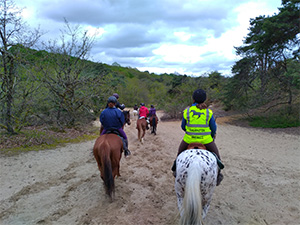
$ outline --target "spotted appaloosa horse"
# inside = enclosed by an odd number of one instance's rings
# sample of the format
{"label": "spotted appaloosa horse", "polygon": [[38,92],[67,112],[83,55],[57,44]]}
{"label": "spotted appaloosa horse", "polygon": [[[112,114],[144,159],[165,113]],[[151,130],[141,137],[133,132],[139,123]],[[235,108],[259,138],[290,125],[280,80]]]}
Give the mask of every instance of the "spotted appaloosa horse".
{"label": "spotted appaloosa horse", "polygon": [[214,155],[210,152],[206,150],[200,149],[188,149],[179,154],[176,160],[177,170],[176,168],[175,188],[177,199],[178,207],[181,215],[180,224],[203,224],[203,220],[207,214],[212,197],[216,184],[218,171],[218,167],[216,159]]}

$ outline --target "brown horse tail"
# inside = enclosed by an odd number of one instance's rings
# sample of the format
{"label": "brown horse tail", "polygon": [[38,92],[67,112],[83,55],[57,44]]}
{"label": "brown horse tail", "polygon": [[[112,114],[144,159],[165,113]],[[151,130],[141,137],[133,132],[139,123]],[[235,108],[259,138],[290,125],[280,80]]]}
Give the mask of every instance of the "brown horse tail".
{"label": "brown horse tail", "polygon": [[103,176],[104,184],[106,189],[106,193],[112,198],[112,196],[114,192],[115,187],[114,183],[114,179],[112,173],[112,168],[110,156],[110,150],[109,145],[107,141],[106,140],[103,144],[102,148],[103,154],[102,162],[104,174]]}

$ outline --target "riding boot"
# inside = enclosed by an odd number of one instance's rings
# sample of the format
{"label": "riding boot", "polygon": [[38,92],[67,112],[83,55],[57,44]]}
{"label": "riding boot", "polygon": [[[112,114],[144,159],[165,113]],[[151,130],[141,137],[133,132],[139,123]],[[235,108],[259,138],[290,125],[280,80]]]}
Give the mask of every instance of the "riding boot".
{"label": "riding boot", "polygon": [[217,178],[217,182],[216,186],[219,186],[222,181],[224,177],[223,174],[222,174],[220,169],[219,168]]}
{"label": "riding boot", "polygon": [[128,148],[128,140],[123,139],[123,145],[124,153],[125,157],[129,157],[127,156],[131,155],[131,153],[129,149]]}
{"label": "riding boot", "polygon": [[171,169],[173,173],[174,177],[176,177],[176,160],[174,160],[173,165]]}
{"label": "riding boot", "polygon": [[146,119],[147,125],[146,124],[146,129],[149,130],[149,122],[150,124],[149,119]]}

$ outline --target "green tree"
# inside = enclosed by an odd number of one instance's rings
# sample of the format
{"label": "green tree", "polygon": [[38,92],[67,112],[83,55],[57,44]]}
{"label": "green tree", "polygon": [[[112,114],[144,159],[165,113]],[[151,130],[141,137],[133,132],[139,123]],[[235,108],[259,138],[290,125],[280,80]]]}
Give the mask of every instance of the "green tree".
{"label": "green tree", "polygon": [[[1,56],[0,65],[0,80],[1,88],[0,99],[1,127],[6,129],[10,134],[15,132],[14,128],[20,119],[16,114],[16,110],[19,107],[14,105],[16,92],[20,80],[20,76],[18,68],[22,59],[20,49],[22,48],[16,48],[12,51],[13,47],[19,45],[27,47],[33,46],[38,40],[41,34],[38,29],[31,31],[23,21],[20,14],[21,10],[16,7],[14,1],[10,0],[1,0],[0,3],[0,52]],[[28,97],[32,92],[25,89],[23,97]]]}
{"label": "green tree", "polygon": [[[233,87],[232,90],[237,91],[245,88],[243,95],[236,95],[243,101],[247,101],[243,105],[250,107],[256,106],[270,102],[275,99],[287,96],[283,93],[288,93],[288,103],[291,104],[293,89],[297,88],[292,81],[294,79],[288,71],[288,66],[293,64],[287,62],[297,58],[299,54],[299,35],[300,31],[299,26],[300,22],[299,15],[299,0],[293,0],[289,1],[282,1],[283,7],[279,8],[279,13],[270,17],[260,16],[250,20],[250,31],[244,41],[244,45],[236,48],[238,55],[242,57],[233,67],[232,72],[237,79],[231,79]],[[256,98],[256,104],[250,101]],[[248,97],[251,93],[251,98]],[[278,89],[282,91],[280,93]]]}
{"label": "green tree", "polygon": [[87,62],[88,56],[94,42],[94,38],[87,35],[87,31],[82,31],[80,26],[71,26],[66,19],[65,22],[65,29],[61,31],[61,35],[60,40],[51,40],[44,44],[44,49],[51,54],[48,54],[40,65],[44,75],[43,82],[50,91],[51,93],[48,100],[54,105],[54,112],[56,115],[56,124],[62,128],[64,123],[69,126],[73,126],[87,99],[86,93],[84,92],[84,88],[92,83],[93,77],[84,74],[89,65]]}

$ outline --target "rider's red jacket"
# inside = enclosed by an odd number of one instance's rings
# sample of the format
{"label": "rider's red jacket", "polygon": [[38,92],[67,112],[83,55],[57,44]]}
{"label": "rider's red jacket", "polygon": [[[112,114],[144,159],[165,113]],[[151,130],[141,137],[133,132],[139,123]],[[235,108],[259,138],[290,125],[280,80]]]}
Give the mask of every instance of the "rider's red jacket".
{"label": "rider's red jacket", "polygon": [[149,113],[149,111],[147,107],[143,106],[139,109],[139,115],[140,117],[144,116],[146,118]]}

